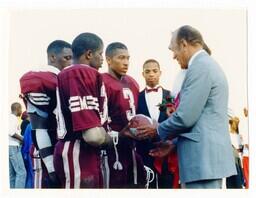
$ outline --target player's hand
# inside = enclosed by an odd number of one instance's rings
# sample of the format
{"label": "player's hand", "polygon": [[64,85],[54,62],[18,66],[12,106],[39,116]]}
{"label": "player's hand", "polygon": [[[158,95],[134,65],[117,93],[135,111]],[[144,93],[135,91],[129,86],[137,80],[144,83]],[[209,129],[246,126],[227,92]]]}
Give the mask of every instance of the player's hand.
{"label": "player's hand", "polygon": [[53,173],[49,173],[49,188],[60,188],[61,186],[60,180],[59,179],[56,173],[57,172],[51,172]]}
{"label": "player's hand", "polygon": [[166,108],[166,113],[169,118],[171,116],[174,111],[175,113],[175,109],[176,110],[174,106],[171,106]]}
{"label": "player's hand", "polygon": [[119,134],[122,139],[122,137],[136,139],[138,138],[132,133],[131,132],[129,128],[130,127],[130,123],[128,123],[127,126],[122,129],[119,133]]}
{"label": "player's hand", "polygon": [[158,124],[157,121],[153,120],[153,124],[146,125],[138,127],[137,130],[136,137],[139,139],[150,139],[155,137],[156,135],[157,137],[157,128]]}
{"label": "player's hand", "polygon": [[176,146],[176,145],[172,143],[172,142],[168,140],[168,141],[163,142],[163,141],[155,143],[154,143],[156,147],[156,148],[150,150],[149,155],[153,157],[161,157],[159,158],[165,157],[169,154],[175,150]]}

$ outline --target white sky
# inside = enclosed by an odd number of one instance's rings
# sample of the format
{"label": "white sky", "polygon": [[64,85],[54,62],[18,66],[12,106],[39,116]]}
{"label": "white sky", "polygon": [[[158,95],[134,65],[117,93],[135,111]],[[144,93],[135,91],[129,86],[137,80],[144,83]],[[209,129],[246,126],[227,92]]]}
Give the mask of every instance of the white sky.
{"label": "white sky", "polygon": [[[89,31],[100,35],[106,45],[114,41],[121,41],[127,45],[130,53],[130,67],[128,73],[136,79],[143,90],[144,86],[144,80],[141,74],[143,62],[149,58],[154,58],[160,62],[162,72],[161,83],[165,88],[172,89],[175,78],[180,69],[179,65],[172,58],[172,54],[168,49],[172,31],[185,24],[189,24],[199,29],[204,37],[205,41],[212,50],[212,55],[222,67],[228,79],[230,91],[229,105],[233,110],[237,116],[242,117],[242,111],[243,107],[247,106],[247,46],[246,9],[173,9],[85,9],[83,10],[15,10],[10,12],[9,57],[9,79],[8,83],[9,87],[9,102],[11,103],[18,100],[19,89],[19,78],[27,71],[47,63],[46,53],[46,49],[49,43],[56,39],[63,39],[71,43],[74,37],[83,32]],[[105,62],[101,71],[107,71],[107,66]]]}
{"label": "white sky", "polygon": [[[18,80],[24,72],[47,63],[45,50],[50,41],[57,39],[62,39],[71,42],[77,34],[88,31],[96,33],[104,39],[105,46],[112,41],[121,41],[128,46],[131,57],[129,72],[139,83],[142,89],[144,85],[144,81],[141,75],[141,65],[147,58],[155,58],[160,62],[162,71],[161,84],[170,90],[175,77],[179,70],[178,63],[172,60],[172,56],[168,49],[171,32],[182,25],[189,24],[200,30],[206,42],[213,52],[212,56],[220,63],[228,79],[230,91],[229,105],[240,118],[243,107],[247,105],[247,57],[249,65],[248,71],[249,79],[249,107],[250,121],[255,119],[255,70],[252,66],[255,66],[255,28],[254,15],[256,7],[249,7],[249,19],[247,23],[245,5],[256,5],[252,3],[244,4],[240,0],[230,5],[230,1],[199,1],[192,1],[185,5],[183,0],[176,3],[176,7],[189,7],[189,9],[153,9],[149,10],[142,7],[172,7],[168,1],[150,1],[146,4],[135,1],[113,1],[109,4],[104,1],[88,2],[75,0],[76,3],[63,3],[59,0],[49,1],[45,5],[42,0],[33,4],[32,1],[3,1],[2,5],[12,7],[11,11],[1,10],[1,23],[4,28],[1,32],[1,42],[5,48],[0,48],[5,70],[1,76],[1,89],[6,97],[2,97],[4,106],[1,107],[5,113],[9,112],[9,104],[18,100],[19,87]],[[133,9],[112,9],[69,10],[70,7],[80,8],[80,7],[133,7]],[[252,145],[250,156],[255,160],[255,146]],[[256,171],[252,170],[251,186],[256,183],[254,178]],[[250,143],[255,144],[255,135],[250,133]],[[255,129],[254,123],[250,122],[250,129]],[[8,178],[8,171],[0,174]],[[249,39],[247,35],[247,24],[249,24]],[[4,189],[8,188],[8,182],[4,182]],[[3,116],[3,123],[7,122],[6,116]],[[65,7],[66,10],[56,10],[60,7]],[[250,48],[247,54],[247,39]],[[105,62],[102,71],[107,71]],[[9,145],[6,141],[0,145]],[[24,8],[30,8],[35,10],[24,10]],[[53,7],[50,2],[56,2]],[[134,7],[139,7],[142,9],[134,9]],[[10,194],[5,191],[6,196]],[[41,8],[48,8],[46,11]],[[204,8],[198,10],[198,7]]]}

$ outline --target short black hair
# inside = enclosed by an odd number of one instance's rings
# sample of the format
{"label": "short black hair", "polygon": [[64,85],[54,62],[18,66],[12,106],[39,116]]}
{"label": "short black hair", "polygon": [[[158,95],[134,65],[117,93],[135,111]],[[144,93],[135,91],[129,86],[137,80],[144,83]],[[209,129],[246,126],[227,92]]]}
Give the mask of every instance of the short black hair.
{"label": "short black hair", "polygon": [[149,63],[156,63],[158,66],[160,70],[160,65],[158,61],[154,59],[149,59],[145,61],[143,65],[143,69],[144,69],[145,65]]}
{"label": "short black hair", "polygon": [[52,42],[48,45],[47,50],[47,54],[51,54],[52,53],[56,54],[60,54],[64,48],[70,48],[71,50],[71,44],[65,41],[61,40],[56,40]]}
{"label": "short black hair", "polygon": [[124,44],[120,42],[112,42],[114,43],[110,43],[107,47],[105,52],[105,56],[108,57],[113,57],[116,51],[116,50],[121,49],[123,49],[128,50],[127,46]]}
{"label": "short black hair", "polygon": [[72,48],[73,56],[76,60],[77,59],[83,55],[86,51],[91,50],[94,52],[98,50],[102,45],[103,47],[103,42],[101,38],[95,34],[94,33],[90,33],[86,32],[87,33],[82,33],[77,36],[73,41],[72,44]]}
{"label": "short black hair", "polygon": [[17,110],[17,109],[21,107],[21,104],[17,102],[15,102],[11,104],[11,112],[13,112]]}

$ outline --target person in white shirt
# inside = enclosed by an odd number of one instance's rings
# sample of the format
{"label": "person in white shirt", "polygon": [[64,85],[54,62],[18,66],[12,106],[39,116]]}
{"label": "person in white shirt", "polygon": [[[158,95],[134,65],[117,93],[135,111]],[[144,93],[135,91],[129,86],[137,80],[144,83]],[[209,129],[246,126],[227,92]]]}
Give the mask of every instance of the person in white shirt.
{"label": "person in white shirt", "polygon": [[245,132],[246,136],[244,139],[243,156],[242,160],[243,166],[243,172],[245,180],[245,188],[248,189],[249,187],[249,152],[248,135],[248,110],[245,106],[244,110],[243,108],[244,116],[242,120],[243,122],[241,123],[244,123],[242,128],[244,131],[242,132]]}
{"label": "person in white shirt", "polygon": [[241,156],[242,149],[243,143],[242,137],[239,133],[239,122],[240,122],[239,118],[235,116],[236,117],[232,117],[229,121],[230,127],[230,132],[231,142],[234,147],[240,155],[241,158]]}
{"label": "person in white shirt", "polygon": [[172,87],[172,90],[171,95],[175,98],[176,98],[180,91],[185,77],[187,70],[185,69],[181,69],[175,78],[174,83]]}
{"label": "person in white shirt", "polygon": [[26,176],[26,170],[24,164],[24,163],[21,152],[21,145],[23,141],[23,137],[20,134],[20,127],[18,118],[21,114],[22,112],[22,108],[20,103],[14,102],[11,106],[11,113],[9,116],[9,166],[9,170],[10,188],[25,188]]}
{"label": "person in white shirt", "polygon": [[242,168],[242,162],[241,164],[242,158],[242,151],[243,146],[242,137],[239,133],[239,123],[240,121],[238,117],[234,116],[229,119],[230,131],[231,142],[233,147],[233,153],[234,155],[237,172],[237,175],[234,175],[226,178],[226,187],[229,188],[243,188],[244,184],[244,178]]}

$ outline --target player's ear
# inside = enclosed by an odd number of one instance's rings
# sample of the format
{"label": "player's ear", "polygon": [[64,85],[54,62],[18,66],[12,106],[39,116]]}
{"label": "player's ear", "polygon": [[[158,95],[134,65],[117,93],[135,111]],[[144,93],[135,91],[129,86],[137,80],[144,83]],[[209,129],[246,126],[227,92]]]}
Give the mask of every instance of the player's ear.
{"label": "player's ear", "polygon": [[107,56],[106,55],[106,60],[108,65],[112,64],[111,63],[111,58]]}
{"label": "player's ear", "polygon": [[142,75],[145,79],[145,74],[143,69],[142,74]]}
{"label": "player's ear", "polygon": [[87,50],[84,55],[86,56],[84,57],[88,60],[92,59],[93,55],[93,54],[92,50]]}
{"label": "player's ear", "polygon": [[179,43],[180,43],[180,47],[181,46],[184,48],[186,48],[188,45],[187,41],[185,39],[181,39]]}
{"label": "player's ear", "polygon": [[49,54],[48,57],[51,63],[54,63],[56,60],[56,56],[53,54]]}

